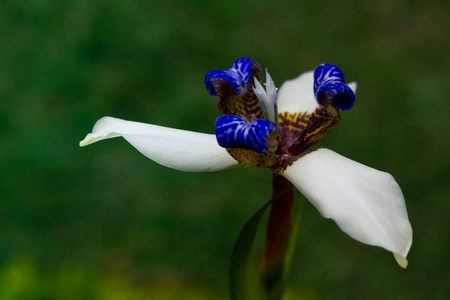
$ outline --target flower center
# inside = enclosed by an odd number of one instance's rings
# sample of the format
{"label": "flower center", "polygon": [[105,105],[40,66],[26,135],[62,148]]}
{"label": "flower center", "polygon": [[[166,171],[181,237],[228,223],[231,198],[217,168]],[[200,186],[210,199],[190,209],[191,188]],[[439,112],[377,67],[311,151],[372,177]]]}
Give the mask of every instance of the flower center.
{"label": "flower center", "polygon": [[344,76],[341,70],[334,65],[324,64],[316,68],[314,75],[314,95],[318,104],[316,109],[312,112],[283,112],[278,115],[277,100],[277,88],[266,69],[266,82],[264,88],[259,81],[261,77],[261,66],[256,62],[248,58],[240,58],[228,70],[209,72],[204,79],[208,92],[212,95],[219,98],[218,107],[226,116],[219,117],[216,122],[216,136],[219,145],[227,149],[228,153],[239,162],[256,167],[270,167],[276,172],[283,169],[301,156],[314,144],[334,129],[340,120],[339,110],[347,110],[353,107],[355,100],[354,93],[344,82]]}

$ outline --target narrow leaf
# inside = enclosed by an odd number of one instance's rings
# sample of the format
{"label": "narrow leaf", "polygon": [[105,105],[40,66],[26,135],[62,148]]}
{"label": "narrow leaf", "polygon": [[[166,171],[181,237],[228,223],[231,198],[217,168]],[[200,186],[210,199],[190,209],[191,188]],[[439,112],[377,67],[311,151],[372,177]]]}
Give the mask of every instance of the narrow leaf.
{"label": "narrow leaf", "polygon": [[283,272],[278,280],[271,288],[267,293],[268,294],[267,299],[272,300],[277,300],[282,299],[282,297],[286,288],[290,273],[293,259],[298,238],[299,228],[304,201],[303,196],[297,209],[297,215],[293,224],[292,230],[290,233],[290,237],[289,241],[288,248],[285,255]]}
{"label": "narrow leaf", "polygon": [[231,258],[230,269],[230,296],[232,300],[265,299],[267,299],[267,291],[262,282],[260,272],[260,260],[256,252],[255,245],[255,240],[262,218],[269,207],[272,201],[280,195],[293,188],[293,186],[291,186],[282,191],[257,211],[244,226],[239,235],[235,243]]}
{"label": "narrow leaf", "polygon": [[231,258],[230,271],[230,296],[232,300],[261,299],[265,299],[265,289],[260,278],[259,263],[255,248],[255,240],[261,220],[268,207],[270,207],[271,200],[269,201],[247,222],[241,231],[235,243]]}

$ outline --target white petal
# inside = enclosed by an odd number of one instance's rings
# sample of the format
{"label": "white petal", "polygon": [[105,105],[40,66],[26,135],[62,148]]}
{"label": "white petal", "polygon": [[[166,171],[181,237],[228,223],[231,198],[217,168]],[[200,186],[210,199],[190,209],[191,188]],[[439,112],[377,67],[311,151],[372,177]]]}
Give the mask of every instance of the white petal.
{"label": "white petal", "polygon": [[125,139],[144,155],[158,163],[167,167],[183,171],[194,172],[216,171],[229,168],[238,165],[238,162],[229,155],[226,150],[218,145],[215,135],[194,132],[175,129],[137,122],[128,121],[110,117],[102,117],[94,126],[92,133],[88,134],[84,140],[80,142],[80,146],[85,146],[101,140],[121,136]]}
{"label": "white petal", "polygon": [[272,100],[271,101],[272,105],[274,105],[276,101],[277,97],[277,89],[274,82],[267,69],[266,70],[266,88],[268,97]]}
{"label": "white petal", "polygon": [[299,75],[299,76],[293,79],[284,82],[279,89],[277,98],[278,110],[279,113],[284,112],[289,112],[293,113],[300,112],[304,112],[311,113],[317,108],[318,104],[314,96],[313,88],[314,76],[314,71],[309,71]]}
{"label": "white petal", "polygon": [[276,122],[275,116],[277,95],[277,89],[270,75],[266,68],[266,89],[260,84],[258,80],[254,76],[254,81],[255,85],[253,88],[255,94],[266,110],[267,114],[267,118],[272,122]]}
{"label": "white petal", "polygon": [[258,78],[254,77],[254,82],[255,86],[253,87],[255,95],[257,96],[259,100],[265,104],[266,100],[265,102],[267,96],[266,92],[264,88],[257,79]]}
{"label": "white petal", "polygon": [[[277,101],[279,113],[286,112],[294,113],[301,112],[306,112],[310,114],[319,106],[315,98],[313,86],[314,80],[314,71],[309,71],[299,75],[298,77],[284,82],[279,89]],[[352,82],[348,84],[352,90],[356,93],[356,82]]]}
{"label": "white petal", "polygon": [[352,89],[356,96],[357,87],[357,84],[354,80],[353,82],[348,83],[348,86]]}
{"label": "white petal", "polygon": [[324,217],[334,219],[340,228],[353,238],[361,242],[382,247],[392,252],[400,266],[406,269],[407,263],[406,257],[412,244],[412,229],[409,222],[403,195],[399,186],[391,175],[363,165],[342,156],[328,149],[319,149],[302,157],[287,168],[283,175],[295,185],[300,191],[319,211]]}

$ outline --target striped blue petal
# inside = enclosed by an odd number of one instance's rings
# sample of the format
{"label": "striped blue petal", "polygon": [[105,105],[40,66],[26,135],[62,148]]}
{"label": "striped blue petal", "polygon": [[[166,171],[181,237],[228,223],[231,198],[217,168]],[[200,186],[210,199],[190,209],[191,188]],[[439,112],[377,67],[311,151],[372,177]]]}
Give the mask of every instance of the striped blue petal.
{"label": "striped blue petal", "polygon": [[343,73],[337,66],[330,64],[321,64],[315,69],[314,74],[314,94],[316,94],[319,87],[326,82],[331,81],[338,81],[345,82],[345,78]]}
{"label": "striped blue petal", "polygon": [[244,86],[241,80],[237,75],[238,74],[228,71],[224,71],[218,70],[220,71],[212,71],[206,74],[205,79],[205,85],[208,92],[211,96],[217,97],[221,90],[223,91],[227,91],[230,93],[235,93],[239,95],[241,94]]}
{"label": "striped blue petal", "polygon": [[341,110],[349,110],[355,105],[355,96],[353,90],[345,84],[345,77],[342,71],[337,66],[330,64],[321,64],[314,70],[314,93],[317,101],[320,105],[325,106],[331,104],[335,107]]}
{"label": "striped blue petal", "polygon": [[317,91],[316,98],[320,105],[325,106],[330,103],[335,107],[341,110],[350,110],[354,106],[355,102],[355,95],[353,91],[349,86],[342,82],[338,81],[329,81],[319,87]]}
{"label": "striped blue petal", "polygon": [[252,59],[243,57],[245,58],[240,58],[234,62],[232,66],[227,70],[212,71],[206,74],[204,82],[207,90],[209,94],[216,97],[219,96],[226,96],[231,94],[242,95],[250,88],[253,76],[260,77],[261,69],[260,65]]}
{"label": "striped blue petal", "polygon": [[252,123],[249,123],[241,117],[229,115],[225,115],[218,118],[216,122],[216,137],[219,145],[224,148],[242,148],[252,150],[258,153],[263,153],[267,152],[269,148],[267,140],[271,133],[279,128],[273,123],[264,119],[259,119]]}
{"label": "striped blue petal", "polygon": [[257,71],[261,70],[261,68],[259,64],[254,60],[250,58],[244,57],[245,58],[240,58],[234,62],[229,71],[236,73],[241,80],[245,85],[246,89],[250,87],[251,81],[256,74],[254,74],[256,70]]}

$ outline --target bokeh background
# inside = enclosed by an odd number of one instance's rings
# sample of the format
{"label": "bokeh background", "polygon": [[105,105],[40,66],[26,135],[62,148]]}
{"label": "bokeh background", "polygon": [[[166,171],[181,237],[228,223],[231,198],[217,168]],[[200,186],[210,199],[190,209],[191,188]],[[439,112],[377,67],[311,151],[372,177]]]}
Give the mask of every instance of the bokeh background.
{"label": "bokeh background", "polygon": [[405,270],[398,267],[391,253],[356,242],[340,231],[333,221],[324,219],[309,203],[305,203],[298,246],[287,299],[449,299],[449,202],[450,183],[449,101],[450,1],[411,1],[247,1],[46,0],[1,0],[0,7],[0,300],[34,299],[228,299],[228,265],[233,243],[245,222],[270,196],[271,171],[250,168],[205,174],[190,174],[167,169],[145,158],[122,139],[109,140],[81,149],[77,144],[91,129],[96,120],[106,115],[172,127],[212,133],[218,112],[215,100],[207,94],[203,84],[204,75],[210,70],[227,68],[237,57],[250,56],[268,68],[277,85],[323,62],[336,64],[343,69],[348,80],[358,82],[357,102],[353,110],[342,114],[342,123],[320,144],[357,161],[392,173],[403,189],[414,234],[414,242],[409,255],[410,266]]}

